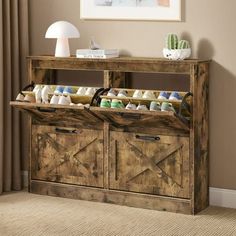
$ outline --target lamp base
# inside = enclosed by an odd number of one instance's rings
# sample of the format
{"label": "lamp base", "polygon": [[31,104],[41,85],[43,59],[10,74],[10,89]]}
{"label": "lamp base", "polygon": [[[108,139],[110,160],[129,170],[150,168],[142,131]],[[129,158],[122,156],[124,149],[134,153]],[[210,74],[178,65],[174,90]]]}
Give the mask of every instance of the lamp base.
{"label": "lamp base", "polygon": [[70,57],[70,50],[69,45],[68,38],[58,38],[57,40],[55,52],[55,57]]}

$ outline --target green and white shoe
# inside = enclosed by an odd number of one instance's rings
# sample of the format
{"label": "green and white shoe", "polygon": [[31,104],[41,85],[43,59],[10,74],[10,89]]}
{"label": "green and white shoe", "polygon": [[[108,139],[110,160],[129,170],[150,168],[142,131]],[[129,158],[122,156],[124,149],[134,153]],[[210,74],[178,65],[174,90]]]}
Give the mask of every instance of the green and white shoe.
{"label": "green and white shoe", "polygon": [[111,106],[111,108],[124,108],[125,107],[122,101],[117,99],[112,99]]}
{"label": "green and white shoe", "polygon": [[110,108],[111,107],[111,103],[109,99],[104,98],[101,100],[100,107],[105,108]]}
{"label": "green and white shoe", "polygon": [[162,111],[171,111],[176,112],[172,104],[173,103],[163,102],[162,101],[161,110]]}

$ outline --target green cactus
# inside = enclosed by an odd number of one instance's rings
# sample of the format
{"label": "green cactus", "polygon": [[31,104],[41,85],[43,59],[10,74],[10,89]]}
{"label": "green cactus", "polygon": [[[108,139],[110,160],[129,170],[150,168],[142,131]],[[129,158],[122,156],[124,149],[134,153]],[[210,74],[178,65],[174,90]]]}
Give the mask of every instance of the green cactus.
{"label": "green cactus", "polygon": [[166,40],[166,48],[171,49],[177,49],[178,47],[178,38],[176,34],[168,34]]}
{"label": "green cactus", "polygon": [[186,40],[180,40],[178,43],[178,49],[185,49],[190,48],[190,45],[188,41]]}

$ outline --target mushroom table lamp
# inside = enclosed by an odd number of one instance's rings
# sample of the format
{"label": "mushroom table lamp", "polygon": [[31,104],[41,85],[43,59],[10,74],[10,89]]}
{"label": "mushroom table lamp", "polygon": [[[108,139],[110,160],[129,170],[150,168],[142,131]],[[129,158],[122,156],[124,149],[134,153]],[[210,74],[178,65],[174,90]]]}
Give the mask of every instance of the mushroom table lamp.
{"label": "mushroom table lamp", "polygon": [[77,28],[72,24],[66,21],[58,21],[49,26],[46,33],[45,38],[56,38],[57,40],[55,52],[55,57],[69,57],[70,55],[70,50],[69,45],[68,38],[79,38],[80,36],[80,34]]}

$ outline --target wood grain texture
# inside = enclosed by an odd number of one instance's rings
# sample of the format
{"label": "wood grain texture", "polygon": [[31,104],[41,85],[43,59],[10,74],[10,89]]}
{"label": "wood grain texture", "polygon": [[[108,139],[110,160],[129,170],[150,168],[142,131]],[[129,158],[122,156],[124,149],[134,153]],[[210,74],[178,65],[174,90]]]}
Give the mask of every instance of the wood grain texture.
{"label": "wood grain texture", "polygon": [[118,87],[125,88],[126,86],[126,76],[125,72],[113,71],[106,71],[108,70],[104,71],[104,87],[107,88],[111,87],[120,88]]}
{"label": "wood grain texture", "polygon": [[65,183],[99,187],[103,187],[103,132],[99,131],[82,129],[66,129],[62,127],[36,126],[32,126],[32,136],[35,138],[32,140],[31,167],[31,178],[34,179]]}
{"label": "wood grain texture", "polygon": [[198,74],[194,81],[196,86],[194,86],[196,97],[195,103],[193,108],[195,112],[194,115],[195,122],[194,123],[194,159],[194,195],[194,213],[197,213],[202,210],[206,208],[209,204],[209,142],[209,131],[208,127],[209,119],[208,98],[209,74],[209,65],[205,64],[200,64],[197,72]]}
{"label": "wood grain texture", "polygon": [[103,70],[129,72],[153,72],[166,73],[185,74],[189,74],[190,70],[190,65],[199,63],[202,60],[193,60],[175,61],[171,61],[166,59],[160,58],[146,58],[124,57],[108,59],[81,59],[73,57],[65,58],[57,58],[50,56],[41,56],[35,57],[29,57],[29,59],[32,60],[32,68],[49,69],[58,69],[81,70]]}
{"label": "wood grain texture", "polygon": [[163,112],[135,111],[94,107],[87,108],[74,106],[23,103],[19,102],[11,102],[11,105],[29,113],[32,117],[31,123],[33,127],[31,134],[31,150],[29,184],[29,191],[36,193],[113,203],[124,205],[191,214],[195,214],[207,207],[209,203],[208,176],[209,159],[208,154],[209,145],[208,122],[208,99],[209,61],[199,60],[172,61],[155,58],[134,58],[124,57],[104,60],[100,59],[57,58],[53,57],[40,56],[28,58],[29,81],[37,83],[54,83],[54,74],[57,69],[68,70],[81,70],[104,71],[103,83],[104,87],[126,88],[127,83],[126,79],[130,72],[166,73],[171,74],[184,74],[189,75],[190,83],[190,90],[193,94],[193,98],[190,102],[192,119],[188,122],[173,112]]}
{"label": "wood grain texture", "polygon": [[101,202],[116,204],[127,206],[138,207],[155,210],[167,211],[179,213],[189,214],[191,213],[190,202],[188,199],[183,199],[166,197],[143,194],[132,193],[121,191],[108,190],[95,188],[89,188],[81,186],[52,183],[52,182],[37,181],[31,180],[31,192],[34,193],[52,196],[62,197],[85,200]]}
{"label": "wood grain texture", "polygon": [[109,123],[105,122],[104,123],[104,163],[103,161],[104,168],[103,166],[104,170],[104,187],[105,189],[109,189],[109,170],[110,172],[109,167],[109,142],[110,136],[109,127]]}
{"label": "wood grain texture", "polygon": [[189,133],[189,125],[182,121],[178,115],[173,112],[161,112],[140,111],[120,109],[109,109],[103,108],[91,107],[90,110],[93,114],[95,114],[103,120],[107,121],[109,123],[113,126],[117,128],[127,127],[146,128],[158,128],[164,130],[168,133],[168,130],[174,130],[176,133],[181,132]]}
{"label": "wood grain texture", "polygon": [[34,103],[12,102],[10,104],[15,107],[26,112],[32,116],[34,124],[57,125],[64,126],[71,126],[75,127],[84,128],[103,129],[103,121],[93,115],[86,109],[82,107],[66,105],[38,104]]}
{"label": "wood grain texture", "polygon": [[177,134],[183,134],[189,133],[189,126],[187,122],[179,117],[176,113],[172,112],[164,112],[134,111],[122,109],[109,109],[97,107],[93,107],[87,108],[75,106],[65,105],[39,104],[34,103],[18,102],[11,102],[10,104],[15,107],[24,111],[28,112],[34,119],[34,123],[40,122],[46,124],[60,124],[65,126],[68,125],[75,125],[79,127],[85,127],[92,128],[94,127],[102,129],[103,127],[103,122],[107,122],[111,125],[117,128],[123,128],[127,129],[134,128],[139,129],[144,128],[152,128],[164,131],[166,132],[171,131]]}
{"label": "wood grain texture", "polygon": [[162,195],[176,197],[189,198],[189,138],[157,135],[151,135],[135,133],[111,132],[110,137],[110,188],[113,189],[147,193],[158,195]]}

